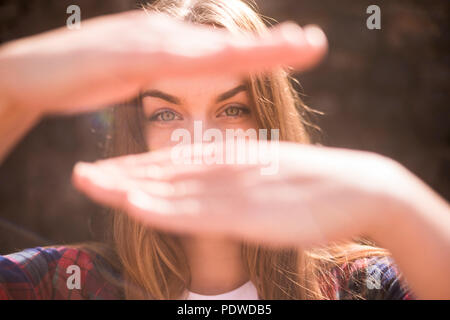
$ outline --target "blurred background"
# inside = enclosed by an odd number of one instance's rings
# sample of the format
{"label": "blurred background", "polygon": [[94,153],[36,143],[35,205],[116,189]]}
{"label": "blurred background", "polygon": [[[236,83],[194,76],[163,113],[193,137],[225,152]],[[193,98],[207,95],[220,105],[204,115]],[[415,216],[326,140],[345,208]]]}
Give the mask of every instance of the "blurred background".
{"label": "blurred background", "polygon": [[[322,130],[318,141],[325,145],[374,151],[395,159],[403,164],[430,185],[446,199],[450,199],[450,157],[449,58],[449,0],[412,1],[348,0],[255,0],[256,4],[262,14],[280,21],[292,20],[302,25],[314,23],[320,25],[328,36],[330,47],[329,54],[320,66],[310,71],[297,75],[306,104],[324,114],[315,118],[315,122]],[[70,182],[71,171],[76,161],[92,161],[104,156],[105,120],[101,114],[61,118],[47,118],[34,128],[19,144],[0,167],[0,255],[30,247],[77,242],[96,238],[96,234],[90,231],[95,227],[95,217],[103,211],[74,189]],[[0,43],[64,26],[68,17],[66,10],[69,5],[76,4],[81,8],[82,20],[99,15],[138,8],[137,0],[0,0]],[[381,30],[367,30],[367,6],[375,4],[381,8]]]}

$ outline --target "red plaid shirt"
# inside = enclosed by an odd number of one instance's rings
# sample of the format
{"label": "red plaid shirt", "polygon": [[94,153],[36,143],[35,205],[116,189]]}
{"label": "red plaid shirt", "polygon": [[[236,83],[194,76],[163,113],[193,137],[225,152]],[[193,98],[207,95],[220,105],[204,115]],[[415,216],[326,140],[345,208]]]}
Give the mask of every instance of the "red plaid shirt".
{"label": "red plaid shirt", "polygon": [[[44,248],[38,247],[7,255],[0,256],[0,299],[123,299],[122,291],[103,278],[96,266],[96,259],[103,259],[99,256],[93,256],[79,249],[61,246],[52,248]],[[398,269],[390,257],[367,257],[344,265],[332,270],[333,277],[324,290],[330,299],[414,299],[410,291],[400,279]],[[74,273],[70,266],[78,266],[80,271],[80,288],[74,288],[67,283],[72,283],[70,278]],[[111,273],[120,278],[120,274],[111,269]]]}

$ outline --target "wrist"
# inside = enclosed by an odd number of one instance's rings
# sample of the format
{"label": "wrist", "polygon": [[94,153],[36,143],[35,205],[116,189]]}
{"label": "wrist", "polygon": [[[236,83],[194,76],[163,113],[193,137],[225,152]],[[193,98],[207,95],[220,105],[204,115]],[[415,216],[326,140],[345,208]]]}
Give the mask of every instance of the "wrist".
{"label": "wrist", "polygon": [[396,190],[389,192],[386,202],[386,212],[382,215],[383,226],[378,229],[373,229],[371,236],[378,246],[387,249],[395,260],[405,278],[408,285],[417,297],[424,299],[437,299],[448,298],[450,293],[445,281],[448,277],[448,271],[450,267],[450,256],[448,252],[450,241],[450,210],[447,202],[417,177],[404,168],[400,172],[403,177]]}
{"label": "wrist", "polygon": [[375,213],[371,227],[368,234],[377,244],[388,249],[397,247],[407,239],[420,233],[420,229],[429,222],[433,220],[445,219],[448,214],[448,204],[428,186],[412,173],[399,163],[391,160],[388,165],[389,167],[388,173],[389,181],[385,186],[378,201],[382,204],[382,209]]}
{"label": "wrist", "polygon": [[381,184],[377,194],[375,210],[372,213],[371,225],[368,229],[367,235],[379,245],[386,248],[390,247],[392,243],[397,241],[398,237],[407,232],[418,219],[420,212],[416,207],[416,202],[415,195],[422,193],[417,185],[414,175],[400,164],[388,158],[385,162],[385,169],[384,174],[380,175],[385,181]]}
{"label": "wrist", "polygon": [[30,129],[38,122],[41,117],[41,113],[33,110],[29,110],[13,105],[8,100],[1,96],[0,97],[0,165],[7,155],[16,144],[26,133]]}
{"label": "wrist", "polygon": [[[45,111],[37,108],[31,107],[25,103],[23,97],[27,94],[26,89],[22,88],[26,82],[30,80],[26,73],[24,76],[22,70],[26,70],[31,67],[26,65],[27,59],[24,58],[27,48],[27,41],[21,39],[9,42],[0,46],[0,73],[3,77],[0,77],[0,111],[3,115],[7,115],[11,118],[15,118],[15,115],[19,115],[23,120],[28,119],[27,122],[36,122],[43,116]],[[40,79],[33,79],[37,83]]]}

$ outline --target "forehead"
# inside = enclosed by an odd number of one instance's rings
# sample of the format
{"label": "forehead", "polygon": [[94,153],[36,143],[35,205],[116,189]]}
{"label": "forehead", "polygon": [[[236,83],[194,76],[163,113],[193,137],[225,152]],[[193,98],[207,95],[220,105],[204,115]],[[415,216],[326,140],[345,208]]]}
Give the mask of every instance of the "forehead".
{"label": "forehead", "polygon": [[146,90],[158,90],[180,98],[180,99],[203,98],[214,98],[218,95],[245,83],[245,79],[243,77],[228,75],[212,75],[210,76],[198,76],[186,78],[173,78],[154,81],[143,89]]}

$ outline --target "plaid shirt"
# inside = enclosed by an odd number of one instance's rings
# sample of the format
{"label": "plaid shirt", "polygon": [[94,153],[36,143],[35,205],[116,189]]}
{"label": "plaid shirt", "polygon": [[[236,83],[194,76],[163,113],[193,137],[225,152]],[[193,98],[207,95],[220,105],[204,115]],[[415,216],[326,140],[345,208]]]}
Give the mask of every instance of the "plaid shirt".
{"label": "plaid shirt", "polygon": [[[7,255],[0,256],[0,299],[124,299],[121,290],[104,279],[96,267],[96,259],[103,259],[99,256],[93,256],[79,249],[61,246],[52,248],[44,248],[38,247]],[[389,257],[367,257],[341,266],[332,270],[333,278],[327,284],[324,290],[329,299],[414,299],[410,291],[400,279],[397,267]],[[73,283],[71,276],[76,273],[69,266],[78,266],[80,271],[80,288],[74,288],[67,283]],[[115,274],[120,279],[120,273]]]}

